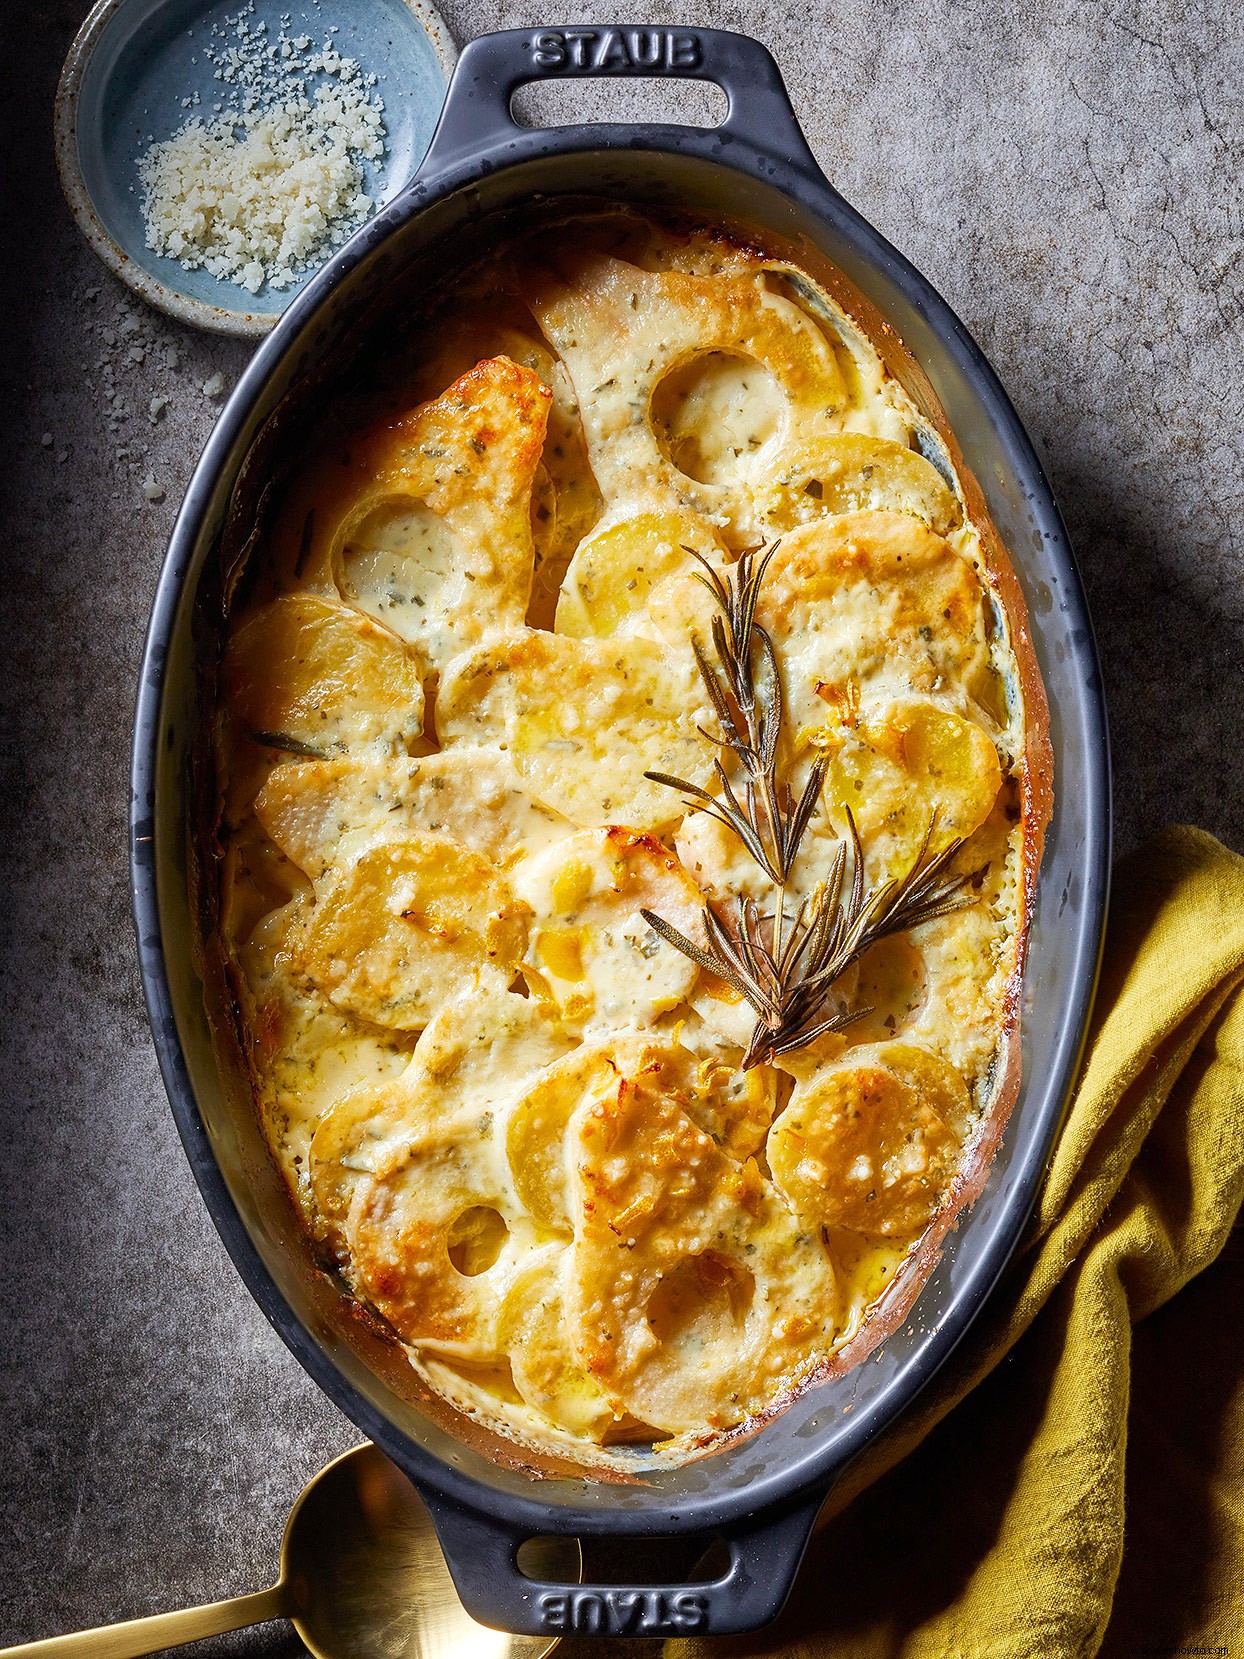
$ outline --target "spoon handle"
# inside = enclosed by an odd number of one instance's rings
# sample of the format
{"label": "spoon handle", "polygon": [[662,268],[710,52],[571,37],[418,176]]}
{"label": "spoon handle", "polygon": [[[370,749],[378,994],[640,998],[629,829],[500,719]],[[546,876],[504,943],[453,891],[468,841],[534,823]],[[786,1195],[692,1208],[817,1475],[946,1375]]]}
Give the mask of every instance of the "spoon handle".
{"label": "spoon handle", "polygon": [[0,1659],[87,1659],[135,1659],[168,1648],[286,1616],[288,1601],[284,1584],[279,1583],[269,1589],[194,1608],[127,1621],[84,1632],[75,1633],[0,1649]]}

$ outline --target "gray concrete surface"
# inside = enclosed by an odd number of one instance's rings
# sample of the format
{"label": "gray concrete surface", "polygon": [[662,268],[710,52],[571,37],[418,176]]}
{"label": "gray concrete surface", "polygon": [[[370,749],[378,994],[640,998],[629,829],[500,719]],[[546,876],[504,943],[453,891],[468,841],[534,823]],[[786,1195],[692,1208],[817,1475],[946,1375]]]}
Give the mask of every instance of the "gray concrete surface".
{"label": "gray concrete surface", "polygon": [[[3,5],[8,41],[3,226],[3,523],[0,643],[3,715],[3,997],[0,1340],[0,1639],[12,1641],[258,1587],[272,1571],[282,1517],[306,1475],[358,1437],[287,1356],[236,1280],[182,1163],[150,1048],[131,950],[125,859],[126,758],[134,676],[153,584],[180,491],[219,407],[200,388],[218,370],[232,384],[248,355],[243,345],[193,335],[142,309],[95,262],[61,204],[48,135],[55,78],[86,1]],[[1076,542],[1096,617],[1112,711],[1120,846],[1181,818],[1244,846],[1240,721],[1244,706],[1244,494],[1241,189],[1244,47],[1233,2],[1086,5],[1059,0],[1003,8],[984,0],[845,0],[835,7],[776,4],[763,11],[722,1],[681,11],[679,19],[749,29],[775,49],[813,148],[840,189],[938,284],[992,358],[1044,456]],[[447,19],[460,39],[489,27],[549,21],[547,8],[451,0]],[[278,1628],[213,1644],[217,1655],[295,1653],[295,1638]],[[139,488],[149,470],[166,494],[152,506]],[[155,394],[170,399],[158,421],[147,418]]]}

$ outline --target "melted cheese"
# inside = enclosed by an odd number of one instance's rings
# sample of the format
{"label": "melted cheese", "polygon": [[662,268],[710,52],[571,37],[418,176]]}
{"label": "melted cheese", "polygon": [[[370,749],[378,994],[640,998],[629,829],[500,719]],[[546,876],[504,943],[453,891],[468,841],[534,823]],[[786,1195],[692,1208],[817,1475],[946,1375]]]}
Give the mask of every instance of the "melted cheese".
{"label": "melted cheese", "polygon": [[[974,526],[929,434],[861,331],[798,270],[723,235],[660,228],[623,214],[577,220],[461,276],[400,372],[404,395],[307,458],[229,630],[215,728],[220,793],[220,929],[264,1130],[322,1253],[385,1322],[428,1384],[505,1436],[617,1469],[681,1458],[775,1406],[863,1332],[926,1228],[953,1209],[1009,1032],[1024,919],[1023,706],[1014,653]],[[740,1070],[758,1015],[738,991],[698,963],[706,904],[749,895],[767,914],[773,887],[735,834],[663,777],[713,789],[721,735],[691,644],[712,656],[715,605],[702,576],[777,537],[756,618],[772,639],[786,710],[779,769],[797,791],[821,756],[826,780],[786,894],[795,905],[822,882],[854,817],[870,891],[955,841],[966,901],[956,911],[875,944],[833,984],[828,1007],[856,1018],[779,1061]],[[690,955],[659,937],[645,910],[686,936]]]}
{"label": "melted cheese", "polygon": [[410,642],[427,668],[436,669],[495,626],[521,626],[531,594],[533,562],[531,503],[551,395],[537,375],[504,358],[480,363],[437,398],[363,441],[353,468],[368,480],[361,499],[352,502],[337,531],[333,550],[334,576],[343,596],[376,615]]}
{"label": "melted cheese", "polygon": [[413,661],[393,634],[339,601],[301,593],[283,597],[256,613],[231,639],[224,665],[224,692],[227,708],[252,742],[271,749],[325,755],[346,751],[399,754],[423,732],[423,683]]}
{"label": "melted cheese", "polygon": [[662,946],[641,912],[646,909],[660,914],[688,936],[702,941],[701,892],[676,859],[655,839],[613,826],[582,832],[556,845],[550,852],[523,865],[515,878],[515,890],[539,919],[531,926],[524,968],[529,984],[548,1000],[568,1027],[611,1030],[652,1023],[656,1016],[679,1005],[690,993],[699,970],[689,958]]}
{"label": "melted cheese", "polygon": [[534,799],[582,826],[615,823],[645,830],[662,828],[681,814],[678,797],[644,775],[656,770],[703,784],[709,776],[712,756],[697,727],[705,717],[704,699],[691,662],[665,660],[659,650],[643,640],[584,641],[538,632],[504,638],[455,660],[446,673],[437,704],[437,732],[443,744],[490,744],[506,751]]}
{"label": "melted cheese", "polygon": [[506,984],[522,958],[526,932],[525,917],[499,873],[483,859],[446,837],[424,836],[385,842],[365,850],[328,883],[310,915],[301,954],[302,967],[312,982],[333,1005],[374,1025],[405,1031],[424,1028],[445,997],[472,983],[483,969]]}

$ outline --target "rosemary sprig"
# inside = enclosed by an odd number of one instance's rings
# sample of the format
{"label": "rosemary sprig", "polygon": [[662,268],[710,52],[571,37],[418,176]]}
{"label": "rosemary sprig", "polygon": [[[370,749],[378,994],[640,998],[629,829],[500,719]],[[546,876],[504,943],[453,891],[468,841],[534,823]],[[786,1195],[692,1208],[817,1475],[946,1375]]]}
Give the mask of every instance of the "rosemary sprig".
{"label": "rosemary sprig", "polygon": [[323,750],[316,748],[285,732],[274,732],[259,730],[250,730],[247,734],[253,741],[267,747],[303,758],[322,760],[329,758]]}
{"label": "rosemary sprig", "polygon": [[720,669],[713,668],[698,640],[691,638],[697,666],[721,728],[715,735],[700,729],[704,737],[733,754],[743,773],[743,795],[740,801],[720,756],[713,762],[719,797],[689,782],[662,773],[648,772],[644,776],[685,793],[694,809],[707,812],[736,833],[773,884],[783,885],[792,871],[801,840],[819,799],[826,766],[825,757],[818,757],[798,801],[777,775],[777,751],[784,715],[783,695],[774,649],[767,633],[754,622],[755,610],[767,568],[780,543],[774,542],[758,560],[751,551],[744,551],[726,579],[695,550],[687,547],[704,569],[696,575],[718,603],[711,630]]}
{"label": "rosemary sprig", "polygon": [[725,578],[696,552],[705,574],[696,573],[718,604],[712,627],[716,668],[693,637],[696,662],[721,729],[702,734],[731,757],[741,784],[736,789],[722,755],[713,762],[718,793],[661,772],[644,775],[681,792],[691,810],[706,812],[737,835],[774,888],[773,909],[765,915],[749,896],[704,905],[705,945],[697,944],[659,915],[647,910],[640,912],[660,938],[733,987],[752,1007],[758,1017],[742,1065],[743,1070],[797,1049],[862,1017],[868,1010],[828,1009],[834,982],[878,940],[961,908],[967,876],[946,874],[962,840],[930,854],[937,814],[933,814],[913,863],[904,874],[865,894],[863,853],[854,817],[846,807],[848,839],[839,839],[826,876],[788,918],[786,891],[822,791],[828,760],[819,755],[798,798],[778,773],[778,749],[785,710],[773,642],[754,619],[760,589],[777,542],[759,558],[745,551]]}

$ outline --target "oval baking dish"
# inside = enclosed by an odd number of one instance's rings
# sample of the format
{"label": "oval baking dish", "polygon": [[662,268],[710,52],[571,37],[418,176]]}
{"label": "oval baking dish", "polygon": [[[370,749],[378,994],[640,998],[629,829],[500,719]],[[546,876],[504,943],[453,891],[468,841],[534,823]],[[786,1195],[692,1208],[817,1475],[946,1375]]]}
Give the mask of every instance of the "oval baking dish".
{"label": "oval baking dish", "polygon": [[[802,139],[772,57],[749,38],[707,30],[604,28],[501,32],[465,49],[421,173],[299,296],[243,376],[212,436],[184,500],[156,595],[136,714],[132,819],[134,897],[143,979],[163,1076],[196,1179],[236,1265],[268,1318],[320,1386],[417,1482],[432,1510],[462,1599],[476,1618],[514,1631],[652,1635],[751,1630],[782,1606],[825,1493],[848,1461],[907,1407],[959,1340],[1002,1271],[1030,1209],[1070,1092],[1091,1008],[1107,894],[1110,842],[1107,734],[1097,663],[1085,603],[1058,511],[1027,437],[986,361],[940,297],[829,187]],[[755,227],[815,257],[887,355],[887,365],[950,444],[973,511],[1008,547],[1026,599],[1036,655],[1050,699],[1055,798],[1033,915],[1022,1003],[1022,1088],[979,1196],[949,1238],[911,1316],[855,1370],[807,1390],[762,1428],[705,1458],[622,1482],[526,1462],[412,1389],[399,1357],[312,1259],[254,1114],[245,1077],[218,1052],[200,940],[211,919],[196,890],[193,849],[202,801],[203,666],[218,652],[225,591],[244,568],[263,516],[278,454],[348,380],[362,347],[433,269],[463,263],[548,198],[627,201]],[[628,74],[706,78],[727,92],[730,113],[719,127],[605,126],[525,130],[509,114],[515,88],[538,78]],[[525,1539],[552,1533],[604,1540],[675,1535],[728,1545],[728,1565],[702,1582],[552,1584],[523,1576],[518,1553]]]}

